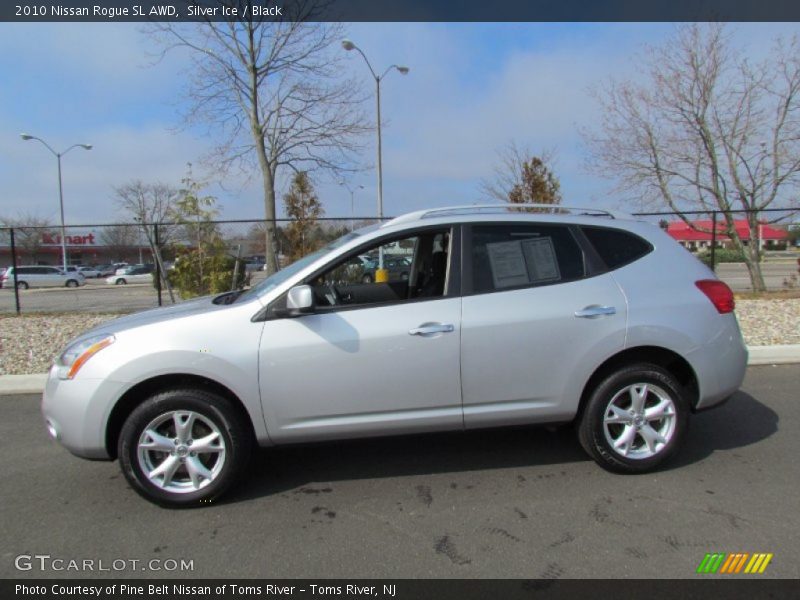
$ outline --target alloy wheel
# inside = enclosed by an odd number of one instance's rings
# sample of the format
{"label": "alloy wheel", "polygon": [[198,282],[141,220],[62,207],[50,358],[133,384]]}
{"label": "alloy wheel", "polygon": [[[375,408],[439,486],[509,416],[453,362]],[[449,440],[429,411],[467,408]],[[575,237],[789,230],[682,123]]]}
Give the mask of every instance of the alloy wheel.
{"label": "alloy wheel", "polygon": [[666,447],[676,431],[676,409],[674,400],[662,387],[649,383],[636,383],[625,387],[615,394],[607,406],[603,418],[603,428],[606,440],[611,448],[619,455],[629,459],[644,459],[653,457]]}
{"label": "alloy wheel", "polygon": [[225,442],[220,429],[215,423],[200,413],[186,410],[179,410],[165,413],[152,420],[144,429],[139,437],[137,451],[139,466],[144,474],[152,484],[166,491],[174,493],[185,493],[194,492],[207,486],[214,481],[223,469],[226,458]]}

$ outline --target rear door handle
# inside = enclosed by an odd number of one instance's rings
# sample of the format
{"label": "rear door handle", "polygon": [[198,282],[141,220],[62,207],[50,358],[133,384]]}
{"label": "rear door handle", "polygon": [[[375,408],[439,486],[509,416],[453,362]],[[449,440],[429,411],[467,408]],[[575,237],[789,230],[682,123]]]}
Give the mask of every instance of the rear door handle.
{"label": "rear door handle", "polygon": [[425,336],[440,333],[449,333],[454,331],[454,325],[450,324],[428,323],[408,331],[409,335],[414,335]]}
{"label": "rear door handle", "polygon": [[603,316],[607,316],[616,314],[616,308],[612,306],[605,306],[591,305],[575,312],[573,316],[580,318],[587,318],[591,319]]}

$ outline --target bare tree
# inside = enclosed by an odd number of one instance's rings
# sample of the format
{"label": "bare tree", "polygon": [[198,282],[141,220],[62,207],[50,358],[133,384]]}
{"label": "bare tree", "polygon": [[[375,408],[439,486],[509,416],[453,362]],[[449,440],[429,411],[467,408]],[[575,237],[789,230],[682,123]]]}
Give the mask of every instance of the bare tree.
{"label": "bare tree", "polygon": [[[769,59],[754,65],[733,48],[722,24],[681,26],[674,38],[657,48],[650,49],[645,61],[649,75],[645,83],[612,82],[597,93],[604,114],[599,131],[584,131],[592,156],[592,165],[600,174],[618,179],[618,189],[652,205],[661,205],[675,211],[691,226],[698,229],[683,212],[691,209],[724,211],[723,230],[745,259],[754,290],[765,290],[760,264],[760,210],[773,205],[797,206],[796,193],[800,180],[800,46],[796,37],[787,42],[778,39]],[[750,241],[746,246],[734,226],[734,209],[745,209]]]}
{"label": "bare tree", "polygon": [[116,261],[123,261],[127,259],[131,253],[139,247],[140,243],[140,235],[139,228],[135,226],[117,225],[104,227],[101,231],[99,239]]}
{"label": "bare tree", "polygon": [[[135,221],[142,224],[159,224],[159,245],[166,245],[174,235],[175,227],[169,224],[175,220],[175,214],[176,204],[179,194],[177,189],[169,185],[161,183],[145,183],[139,180],[135,180],[114,188],[117,198],[117,206],[127,213]],[[146,237],[152,234],[148,231],[144,231]]]}
{"label": "bare tree", "polygon": [[[154,24],[155,33],[166,52],[174,48],[189,49],[192,63],[186,94],[192,108],[184,116],[187,124],[204,123],[214,135],[222,136],[210,158],[214,165],[225,171],[235,165],[249,172],[259,172],[263,190],[265,214],[265,257],[268,274],[279,269],[276,247],[276,187],[285,170],[292,172],[323,170],[336,174],[354,169],[359,137],[370,130],[361,111],[358,87],[354,81],[343,81],[340,77],[338,44],[342,37],[341,27],[335,23],[308,22],[316,9],[316,0],[301,0],[285,5],[285,12],[295,11],[281,20],[262,20],[252,17],[224,22],[208,22],[192,25]],[[241,5],[231,0],[224,4]]]}
{"label": "bare tree", "polygon": [[8,218],[4,219],[5,226],[14,227],[15,241],[15,245],[21,249],[23,254],[26,254],[30,261],[35,264],[38,260],[42,245],[53,239],[52,244],[58,244],[57,239],[49,228],[53,226],[51,220],[32,214],[24,213],[15,218]]}
{"label": "bare tree", "polygon": [[499,165],[495,167],[493,179],[481,181],[481,191],[486,197],[506,203],[527,203],[560,204],[562,199],[559,180],[552,171],[553,152],[547,151],[538,156],[533,154],[527,147],[522,147],[511,141],[509,145],[498,151]]}

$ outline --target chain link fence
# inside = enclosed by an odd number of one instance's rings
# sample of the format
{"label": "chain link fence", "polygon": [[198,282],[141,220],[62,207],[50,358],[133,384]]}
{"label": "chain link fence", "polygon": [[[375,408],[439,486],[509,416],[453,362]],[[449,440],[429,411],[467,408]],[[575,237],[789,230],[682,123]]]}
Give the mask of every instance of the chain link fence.
{"label": "chain link fence", "polygon": [[[0,228],[0,280],[0,313],[42,312],[47,313],[115,313],[132,312],[180,301],[204,293],[214,293],[256,284],[265,277],[266,220],[228,220],[172,223],[128,223],[60,226]],[[689,225],[674,212],[634,213],[638,217],[665,228],[670,235],[705,262],[736,291],[750,290],[750,278],[741,256],[734,252],[723,211],[691,211],[682,213]],[[737,233],[747,246],[750,242],[749,217],[756,216],[763,273],[769,290],[799,288],[795,225],[796,210],[766,209],[753,216],[747,211],[731,211]],[[281,267],[351,230],[378,221],[371,216],[354,218],[322,218],[305,222],[278,219],[275,247]]]}

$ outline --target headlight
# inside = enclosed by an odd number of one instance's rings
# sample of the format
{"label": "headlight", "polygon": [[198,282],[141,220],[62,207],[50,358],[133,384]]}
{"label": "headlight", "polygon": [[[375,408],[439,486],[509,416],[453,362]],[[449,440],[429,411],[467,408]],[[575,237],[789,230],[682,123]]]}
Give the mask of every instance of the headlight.
{"label": "headlight", "polygon": [[59,368],[58,373],[59,378],[64,379],[72,379],[80,369],[91,357],[104,348],[112,344],[115,340],[114,336],[109,334],[97,334],[69,345],[56,360],[56,364]]}

